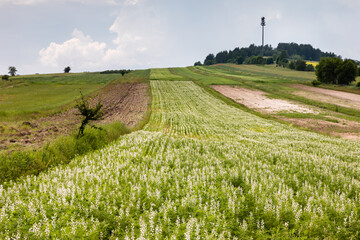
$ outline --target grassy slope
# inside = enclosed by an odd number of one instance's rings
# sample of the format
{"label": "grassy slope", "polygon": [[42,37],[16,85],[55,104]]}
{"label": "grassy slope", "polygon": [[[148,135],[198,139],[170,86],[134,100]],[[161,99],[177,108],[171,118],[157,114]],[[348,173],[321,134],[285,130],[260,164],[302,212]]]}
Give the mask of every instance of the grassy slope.
{"label": "grassy slope", "polygon": [[0,81],[0,120],[13,121],[11,120],[25,118],[35,113],[46,112],[52,112],[57,111],[60,107],[71,103],[79,97],[80,90],[86,95],[103,87],[110,82],[120,78],[122,74],[79,73],[81,74],[64,74],[42,75],[33,75],[13,77],[10,82]]}
{"label": "grassy slope", "polygon": [[[84,154],[102,147],[118,138],[118,137],[131,131],[140,129],[145,125],[149,118],[151,112],[150,107],[140,123],[132,129],[128,129],[121,123],[116,122],[111,124],[101,125],[102,129],[91,129],[87,127],[85,132],[85,136],[81,138],[76,138],[76,132],[66,136],[60,134],[56,139],[52,139],[51,143],[47,143],[36,151],[31,149],[22,151],[16,150],[11,153],[7,151],[0,151],[0,184],[16,179],[22,176],[37,174],[49,168],[57,165],[69,163],[75,156]],[[107,79],[116,79],[109,84],[121,82],[122,83],[149,83],[149,78],[150,70],[137,70],[119,78],[118,74],[101,78],[104,82]],[[11,122],[11,127],[17,128],[22,127],[21,122]],[[3,129],[10,128],[7,125],[0,125]],[[81,78],[72,80],[82,82]],[[7,137],[5,136],[0,135],[0,140]],[[65,79],[63,83],[58,79],[62,84],[69,79]],[[46,81],[50,79],[45,76]],[[87,77],[85,83],[90,79]],[[39,78],[35,80],[37,83]]]}
{"label": "grassy slope", "polygon": [[[21,237],[68,238],[84,237],[96,239],[100,237],[113,239],[129,237],[154,239],[172,237],[194,239],[200,237],[204,239],[239,238],[275,238],[279,239],[296,238],[359,238],[360,156],[360,143],[321,136],[257,117],[230,106],[217,99],[190,81],[152,81],[153,109],[149,124],[145,126],[145,131],[135,132],[120,139],[115,143],[97,152],[77,159],[68,166],[54,169],[37,177],[30,177],[12,185],[7,189],[0,189],[0,233],[2,238],[18,233]],[[168,71],[169,80],[177,78]]]}
{"label": "grassy slope", "polygon": [[[194,67],[189,68],[189,69],[205,76],[218,76],[236,81],[243,85],[243,87],[252,88],[267,92],[269,97],[289,100],[329,110],[341,114],[335,114],[337,118],[342,118],[348,120],[360,121],[360,110],[349,108],[328,103],[313,100],[292,94],[293,92],[298,90],[290,85],[297,83],[310,85],[311,81],[316,78],[313,72],[303,72],[269,66],[243,65],[227,65],[220,65],[192,68]],[[353,89],[353,86],[345,87],[336,87],[328,85],[322,87],[336,90],[340,90],[355,93],[360,93],[359,89]],[[306,118],[314,118],[312,114],[308,114]]]}

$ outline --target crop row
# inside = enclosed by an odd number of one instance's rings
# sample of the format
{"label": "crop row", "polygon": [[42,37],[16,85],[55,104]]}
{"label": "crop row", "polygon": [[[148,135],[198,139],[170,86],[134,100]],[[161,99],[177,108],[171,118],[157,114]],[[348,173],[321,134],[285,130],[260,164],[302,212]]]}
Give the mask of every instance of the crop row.
{"label": "crop row", "polygon": [[76,237],[114,239],[240,239],[248,237],[259,237],[292,238],[297,237],[342,238],[359,237],[359,202],[360,192],[359,143],[327,137],[263,119],[229,106],[212,96],[190,81],[151,81],[153,98],[152,113],[149,123],[143,130],[129,134],[110,146],[89,155],[75,159],[70,165],[56,168],[38,176],[28,177],[5,189],[0,186],[0,238],[72,238]]}

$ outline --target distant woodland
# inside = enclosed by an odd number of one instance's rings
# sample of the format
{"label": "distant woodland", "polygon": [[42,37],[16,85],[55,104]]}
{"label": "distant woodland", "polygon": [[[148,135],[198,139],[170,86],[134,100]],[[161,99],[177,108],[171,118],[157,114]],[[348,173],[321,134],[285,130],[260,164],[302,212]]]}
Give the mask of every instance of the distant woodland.
{"label": "distant woodland", "polygon": [[292,60],[296,61],[297,60],[320,61],[320,58],[327,57],[340,57],[331,52],[324,52],[319,49],[315,49],[312,45],[308,44],[286,43],[279,43],[277,47],[273,49],[271,45],[264,45],[263,56],[262,55],[262,47],[251,44],[249,47],[241,48],[238,47],[233,50],[227,50],[219,52],[215,55],[213,54],[209,54],[202,63],[199,61],[194,64],[197,65],[210,65],[218,63],[252,64],[272,64],[276,62],[278,64],[283,65],[281,60],[286,59],[287,61]]}

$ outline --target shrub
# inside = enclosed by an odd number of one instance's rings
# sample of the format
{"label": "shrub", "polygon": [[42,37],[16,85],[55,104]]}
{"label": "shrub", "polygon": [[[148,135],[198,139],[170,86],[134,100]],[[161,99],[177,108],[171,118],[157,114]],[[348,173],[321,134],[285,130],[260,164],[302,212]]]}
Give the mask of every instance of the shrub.
{"label": "shrub", "polygon": [[306,62],[303,60],[296,60],[295,63],[295,70],[300,71],[305,71],[306,69]]}
{"label": "shrub", "polygon": [[313,71],[311,72],[315,71],[315,69],[313,65],[311,64],[307,64],[306,67],[306,71]]}
{"label": "shrub", "polygon": [[[77,115],[81,115],[83,118],[81,124],[79,128],[78,137],[79,137],[83,136],[84,130],[86,126],[87,125],[92,121],[100,120],[103,115],[103,113],[101,110],[102,106],[103,106],[99,100],[96,106],[92,108],[91,108],[89,103],[87,102],[81,92],[81,100],[77,103],[75,107],[81,112]],[[95,128],[97,127],[93,126],[91,126]]]}
{"label": "shrub", "polygon": [[324,83],[337,84],[342,84],[347,85],[354,81],[357,75],[357,67],[355,63],[351,60],[345,60],[343,61],[339,58],[322,58],[316,68],[316,72],[317,80]]}
{"label": "shrub", "polygon": [[315,81],[312,81],[312,85],[315,87],[319,86],[321,83],[321,82],[317,80],[313,80]]}
{"label": "shrub", "polygon": [[341,61],[341,59],[337,58],[321,58],[320,62],[319,63],[316,67],[316,72],[317,80],[323,83],[336,83],[336,76],[337,78],[336,72],[336,68],[340,65]]}
{"label": "shrub", "polygon": [[266,64],[270,64],[268,65],[273,64],[274,64],[274,59],[271,57],[267,58],[266,59]]}
{"label": "shrub", "polygon": [[347,60],[349,59],[345,60],[338,66],[336,70],[337,78],[337,84],[345,85],[349,85],[351,82],[355,81],[355,79],[358,73],[356,64],[351,60]]}
{"label": "shrub", "polygon": [[9,76],[7,75],[3,75],[2,78],[2,80],[9,80]]}
{"label": "shrub", "polygon": [[356,85],[356,87],[360,87],[360,82],[357,82]]}

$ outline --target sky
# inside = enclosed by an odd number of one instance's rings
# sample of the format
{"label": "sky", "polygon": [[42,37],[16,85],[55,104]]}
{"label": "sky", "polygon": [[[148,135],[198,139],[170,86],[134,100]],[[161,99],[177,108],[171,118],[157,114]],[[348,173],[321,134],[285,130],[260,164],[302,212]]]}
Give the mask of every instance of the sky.
{"label": "sky", "polygon": [[304,0],[300,1],[290,0],[167,0],[0,0],[0,74],[7,74],[9,66],[15,66],[19,74],[52,73],[62,72],[66,66],[70,66],[73,72],[99,71],[113,69],[140,69],[166,67],[181,67],[193,65],[197,61],[203,61],[208,54],[240,47],[246,47],[252,44],[261,45],[261,17],[266,17],[265,43],[276,47],[279,42],[293,42],[311,45],[324,51],[333,52],[345,58],[360,59],[360,32],[357,25],[360,20],[360,0]]}

